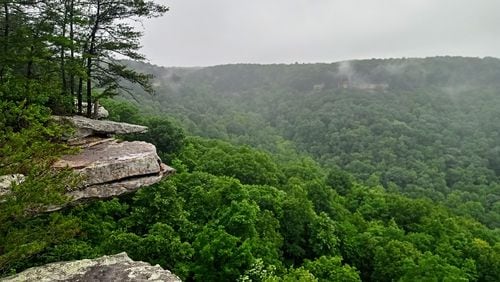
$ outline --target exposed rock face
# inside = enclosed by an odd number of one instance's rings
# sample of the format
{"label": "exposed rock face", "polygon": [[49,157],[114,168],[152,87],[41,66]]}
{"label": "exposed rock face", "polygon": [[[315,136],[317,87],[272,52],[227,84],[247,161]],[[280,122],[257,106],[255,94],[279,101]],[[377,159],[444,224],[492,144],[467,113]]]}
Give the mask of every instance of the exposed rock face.
{"label": "exposed rock face", "polygon": [[133,192],[137,190],[142,187],[148,186],[160,182],[162,178],[166,176],[175,172],[175,170],[169,167],[164,170],[164,174],[150,176],[146,176],[137,178],[123,180],[118,182],[110,183],[99,184],[86,187],[84,189],[72,191],[66,193],[75,201],[87,199],[102,199],[109,198]]}
{"label": "exposed rock face", "polygon": [[79,281],[83,282],[90,281],[165,281],[181,281],[179,278],[167,270],[162,269],[159,265],[153,266],[145,262],[137,262],[130,259],[125,252],[120,254],[93,259],[87,259],[76,261],[53,263],[38,267],[28,269],[18,274],[4,279],[0,279],[2,281],[10,282],[17,281]]}
{"label": "exposed rock face", "polygon": [[25,176],[21,174],[13,174],[11,175],[4,175],[0,176],[0,196],[4,195],[10,192],[10,189],[13,183],[18,184],[19,184],[25,181]]}
{"label": "exposed rock face", "polygon": [[[154,145],[142,141],[122,142],[112,138],[101,137],[115,134],[138,133],[147,131],[147,127],[124,123],[94,120],[78,116],[73,117],[54,117],[54,119],[71,122],[79,133],[77,137],[68,141],[69,145],[81,147],[79,154],[62,156],[58,161],[53,164],[53,168],[58,169],[68,168],[82,175],[83,180],[79,188],[66,192],[70,199],[70,203],[91,199],[105,199],[136,191],[140,188],[160,182],[166,176],[175,173],[174,169],[162,163],[157,153]],[[10,193],[12,184],[24,181],[24,175],[6,175],[0,177],[0,196]],[[61,206],[46,207],[45,211],[53,211],[63,208]]]}
{"label": "exposed rock face", "polygon": [[[157,183],[164,177],[175,172],[173,168],[163,164],[157,154],[155,146],[149,143],[139,141],[129,142],[121,142],[115,139],[106,137],[115,134],[140,133],[147,131],[147,127],[132,124],[95,120],[77,116],[71,117],[56,117],[55,120],[70,122],[76,128],[76,132],[68,142],[71,146],[78,146],[82,150],[77,154],[64,156],[52,165],[54,169],[68,168],[82,175],[83,181],[78,189],[67,192],[71,203],[88,199],[99,199],[112,197],[135,191],[139,188]],[[181,281],[178,277],[158,265],[154,266],[144,262],[136,262],[130,259],[125,252],[116,255],[70,262],[59,262],[29,269],[16,275],[2,279],[0,281],[167,281]],[[11,192],[12,183],[19,183],[24,181],[24,176],[19,175],[0,176],[0,196]],[[46,212],[61,209],[60,205],[45,208]]]}
{"label": "exposed rock face", "polygon": [[[76,134],[68,141],[69,145],[81,147],[79,154],[63,156],[52,166],[57,169],[69,168],[83,176],[83,181],[81,187],[67,193],[71,198],[71,202],[89,199],[100,199],[109,198],[127,193],[133,192],[144,186],[148,186],[161,181],[163,177],[175,173],[174,169],[162,163],[156,151],[155,146],[149,143],[137,141],[131,142],[121,142],[115,139],[107,137],[117,134],[138,133],[147,132],[147,127],[131,124],[108,121],[95,120],[77,116],[69,117],[56,116],[54,119],[71,123],[76,128]],[[48,212],[62,208],[60,207],[49,207]]]}
{"label": "exposed rock face", "polygon": [[75,155],[68,155],[64,156],[52,166],[58,168],[68,167],[86,176],[84,182],[86,186],[101,183],[106,183],[126,178],[130,178],[138,176],[159,174],[161,171],[160,165],[161,161],[156,153],[156,149],[154,145],[144,142],[118,142],[113,140],[85,148],[79,153]]}
{"label": "exposed rock face", "polygon": [[[64,155],[52,166],[57,169],[69,168],[83,176],[83,181],[78,189],[66,192],[72,203],[90,199],[105,199],[137,191],[141,187],[149,186],[159,182],[165,177],[175,173],[174,169],[162,163],[157,153],[154,145],[142,141],[126,142],[121,142],[111,138],[95,138],[91,137],[76,141],[82,149],[77,155]],[[9,193],[12,183],[20,183],[25,180],[22,174],[0,176],[0,196]],[[63,208],[60,206],[47,207],[46,211],[53,211]]]}
{"label": "exposed rock face", "polygon": [[68,122],[76,128],[74,135],[70,137],[74,139],[79,139],[84,138],[90,136],[109,136],[117,134],[143,133],[147,131],[147,127],[143,126],[125,123],[116,122],[103,120],[96,120],[83,117],[79,116],[53,116],[54,120]]}
{"label": "exposed rock face", "polygon": [[64,156],[53,165],[54,168],[64,168],[68,167],[81,174],[84,178],[81,189],[68,192],[73,201],[77,201],[92,198],[108,198],[135,191],[141,187],[151,185],[161,181],[162,178],[175,172],[174,169],[162,163],[156,152],[155,146],[149,143],[139,141],[129,142],[119,142],[113,139],[102,139],[101,142],[93,140],[93,145],[85,146],[80,153],[75,155],[68,155]]}

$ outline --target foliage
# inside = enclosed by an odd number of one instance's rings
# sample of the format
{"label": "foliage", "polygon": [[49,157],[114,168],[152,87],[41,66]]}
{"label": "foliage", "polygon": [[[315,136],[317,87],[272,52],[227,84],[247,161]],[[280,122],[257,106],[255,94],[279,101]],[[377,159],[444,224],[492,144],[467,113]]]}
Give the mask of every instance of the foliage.
{"label": "foliage", "polygon": [[0,195],[0,256],[0,273],[5,274],[13,269],[30,266],[29,258],[37,255],[53,244],[60,243],[75,236],[78,232],[78,220],[70,217],[64,217],[57,213],[32,219],[33,215],[39,214],[53,205],[64,205],[67,200],[63,193],[69,189],[75,188],[79,180],[71,171],[55,171],[50,168],[51,164],[58,155],[72,152],[59,142],[68,129],[55,124],[49,119],[47,109],[36,105],[27,105],[23,102],[17,103],[10,101],[2,102],[0,116],[2,126],[0,130],[0,175],[16,173],[21,173],[25,175],[25,181],[11,187],[10,192]]}
{"label": "foliage", "polygon": [[[244,146],[235,146],[225,142],[200,138],[189,138],[175,162],[184,166],[183,171],[156,185],[142,189],[134,195],[65,210],[63,218],[77,220],[78,231],[71,240],[63,240],[41,248],[37,257],[28,258],[24,264],[11,266],[18,270],[31,265],[63,259],[76,259],[126,251],[132,258],[159,264],[173,271],[185,280],[224,281],[361,281],[413,280],[496,281],[500,277],[496,270],[500,261],[497,255],[500,238],[498,233],[469,218],[456,215],[446,206],[434,203],[430,200],[412,199],[396,193],[388,193],[381,187],[370,187],[352,181],[342,197],[328,183],[335,172],[318,173],[316,165],[302,166],[302,175],[310,175],[304,179],[298,175],[285,176],[284,172],[297,164],[288,161],[278,162],[270,154]],[[264,172],[255,171],[257,180],[261,172],[281,181],[270,183],[246,183],[226,168],[229,156],[239,157],[240,152],[261,157],[255,159],[257,166],[271,166],[275,169]],[[202,158],[211,150],[219,152],[235,152],[229,155],[210,153],[210,158]],[[316,196],[315,191],[323,191],[328,197]],[[241,162],[238,168],[246,168]],[[40,223],[32,221],[35,226]]]}
{"label": "foliage", "polygon": [[[117,60],[117,56],[143,61],[145,57],[138,52],[141,33],[130,23],[141,19],[162,16],[169,8],[151,1],[110,1],[96,0],[86,1],[64,0],[62,1],[3,1],[0,17],[0,90],[15,89],[8,97],[12,100],[27,100],[28,104],[34,103],[50,107],[54,112],[66,114],[74,112],[73,101],[77,99],[77,112],[91,117],[92,102],[97,102],[99,98],[117,94],[117,89],[128,89],[121,84],[123,80],[139,85],[148,91],[152,92],[149,80],[150,76],[128,68]],[[87,107],[83,112],[84,91],[86,95]],[[44,91],[48,87],[52,88],[52,92]],[[48,94],[39,96],[40,92]]]}
{"label": "foliage", "polygon": [[[60,193],[77,181],[70,173],[55,174],[47,169],[53,157],[67,151],[57,142],[68,130],[51,124],[46,106],[57,97],[48,91],[62,86],[57,78],[51,77],[52,87],[41,83],[43,70],[36,71],[38,78],[27,78],[18,72],[26,62],[13,64],[4,72],[0,106],[1,173],[24,172],[28,178],[0,201],[0,275],[6,275],[33,266],[55,261],[88,258],[125,251],[134,259],[162,265],[188,281],[500,281],[500,234],[497,229],[498,201],[497,149],[495,93],[497,60],[435,58],[424,60],[359,61],[351,64],[350,85],[343,86],[346,65],[249,66],[227,66],[196,70],[165,70],[173,80],[160,83],[162,103],[144,103],[140,110],[123,102],[104,100],[113,119],[150,126],[149,134],[126,137],[155,143],[162,157],[174,164],[178,171],[176,175],[128,196],[70,207],[61,211],[32,217],[33,213],[50,204],[65,202]],[[471,75],[468,86],[451,98],[444,95],[449,84],[462,82],[465,75]],[[170,111],[188,130],[206,137],[186,136],[175,120],[165,114],[154,116],[155,111]],[[460,70],[464,63],[472,63],[471,68]],[[51,51],[41,46],[40,52]]]}
{"label": "foliage", "polygon": [[[193,69],[166,68],[131,62],[131,67],[162,78],[155,81],[156,94],[153,98],[136,91],[135,99],[147,112],[168,113],[180,120],[189,133],[211,138],[224,139],[236,144],[245,144],[276,153],[286,144],[312,156],[323,165],[335,171],[343,171],[370,186],[381,186],[390,191],[397,191],[413,198],[429,198],[436,202],[442,202],[459,214],[472,217],[495,229],[499,227],[498,202],[500,198],[498,156],[500,140],[497,131],[497,125],[500,121],[498,83],[500,60],[493,58],[436,57],[421,59],[405,59],[365,60],[326,64],[262,65],[230,65]],[[342,196],[347,188],[340,183],[349,179],[335,172],[339,179],[331,178],[330,184]]]}

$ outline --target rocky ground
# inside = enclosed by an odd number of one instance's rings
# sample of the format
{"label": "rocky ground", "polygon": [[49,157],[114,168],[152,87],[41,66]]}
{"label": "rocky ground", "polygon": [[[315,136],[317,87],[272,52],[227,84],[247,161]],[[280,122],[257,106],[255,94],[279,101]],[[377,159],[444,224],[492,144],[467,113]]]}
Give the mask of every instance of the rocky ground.
{"label": "rocky ground", "polygon": [[168,282],[181,281],[180,279],[169,271],[162,268],[158,265],[153,266],[145,262],[134,261],[128,257],[126,253],[115,254],[94,259],[86,259],[77,261],[61,262],[53,263],[38,267],[31,268],[13,276],[2,279],[0,281],[8,282],[21,281],[37,282],[60,281],[86,282],[107,281],[164,281]]}

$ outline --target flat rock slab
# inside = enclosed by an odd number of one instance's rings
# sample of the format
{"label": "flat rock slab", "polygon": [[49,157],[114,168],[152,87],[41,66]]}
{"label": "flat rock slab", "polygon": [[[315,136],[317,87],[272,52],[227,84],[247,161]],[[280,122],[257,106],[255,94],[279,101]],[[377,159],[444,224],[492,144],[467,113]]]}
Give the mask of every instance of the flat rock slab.
{"label": "flat rock slab", "polygon": [[100,120],[90,119],[85,117],[79,116],[53,116],[52,118],[57,121],[63,122],[67,122],[71,124],[76,128],[76,132],[74,134],[71,138],[83,138],[89,136],[108,136],[118,134],[143,133],[146,132],[148,128],[144,126],[118,122],[104,120]]}
{"label": "flat rock slab", "polygon": [[145,176],[160,175],[162,172],[161,161],[156,152],[155,146],[149,143],[138,141],[128,142],[108,141],[92,146],[84,148],[77,155],[65,155],[52,166],[55,168],[69,168],[84,175],[84,185],[87,186],[106,183],[113,182],[127,178],[132,178],[140,176]]}
{"label": "flat rock slab", "polygon": [[[83,179],[81,185],[75,189],[66,193],[71,199],[69,205],[80,202],[96,199],[103,199],[110,198],[137,191],[142,187],[149,186],[159,182],[165,177],[175,173],[174,169],[162,163],[156,152],[155,146],[149,143],[140,141],[126,142],[120,142],[114,139],[90,138],[81,139],[81,150],[78,154],[72,155],[65,155],[52,165],[56,169],[68,168],[82,175]],[[64,206],[49,206],[45,211],[49,212],[61,209]]]}
{"label": "flat rock slab", "polygon": [[110,256],[105,256],[94,259],[87,259],[76,261],[54,263],[28,269],[16,275],[1,279],[0,281],[29,281],[36,282],[40,281],[44,282],[49,281],[79,281],[83,282],[92,281],[123,281],[127,282],[136,281],[164,281],[168,282],[175,281],[182,281],[169,271],[162,268],[158,265],[152,266],[147,262],[134,261],[128,257],[126,253],[121,253]]}

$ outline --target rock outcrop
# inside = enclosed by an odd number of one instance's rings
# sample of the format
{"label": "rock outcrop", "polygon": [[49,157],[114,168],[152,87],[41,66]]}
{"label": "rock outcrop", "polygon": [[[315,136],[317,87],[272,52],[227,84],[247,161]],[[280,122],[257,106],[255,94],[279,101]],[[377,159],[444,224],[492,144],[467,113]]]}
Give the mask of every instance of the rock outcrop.
{"label": "rock outcrop", "polygon": [[70,140],[76,140],[91,136],[108,137],[115,134],[143,133],[147,131],[147,127],[143,126],[125,123],[109,121],[105,120],[100,120],[90,119],[85,117],[79,116],[52,116],[56,121],[67,122],[75,127],[76,131],[70,138]]}
{"label": "rock outcrop", "polygon": [[[61,122],[68,122],[75,128],[75,132],[68,141],[68,145],[80,147],[81,151],[74,155],[65,155],[52,165],[56,169],[69,168],[83,176],[81,186],[67,193],[71,199],[71,203],[89,199],[100,199],[109,198],[138,190],[139,188],[157,183],[164,177],[174,173],[174,169],[162,163],[156,151],[155,146],[149,143],[137,141],[130,142],[126,141],[119,141],[111,137],[116,134],[142,133],[147,131],[147,127],[125,123],[90,119],[78,116],[66,117],[55,116],[54,119]],[[60,209],[62,207],[50,207],[49,211]]]}
{"label": "rock outcrop", "polygon": [[77,154],[64,156],[53,165],[54,168],[69,168],[83,175],[82,188],[68,193],[74,201],[91,198],[107,198],[135,191],[142,186],[148,186],[158,182],[164,177],[175,172],[174,169],[162,163],[156,152],[155,146],[149,143],[137,141],[131,142],[122,142],[112,139],[103,139],[102,142],[93,141],[94,145],[86,146]]}
{"label": "rock outcrop", "polygon": [[[109,198],[135,191],[139,188],[157,183],[164,177],[175,172],[173,168],[163,164],[157,154],[155,146],[149,143],[138,141],[129,142],[117,140],[111,137],[116,134],[139,133],[147,131],[147,127],[136,125],[109,121],[95,120],[77,116],[72,117],[53,117],[57,121],[69,123],[75,127],[75,133],[68,140],[68,145],[80,147],[80,151],[76,154],[63,156],[52,165],[54,169],[68,168],[81,175],[82,179],[80,186],[66,193],[70,198],[70,204],[84,200]],[[144,262],[137,262],[130,259],[125,252],[116,255],[76,261],[54,263],[43,266],[28,269],[16,275],[2,279],[0,281],[169,281],[181,281],[178,277],[158,265],[154,266]],[[0,176],[0,196],[11,192],[12,183],[19,183],[24,181],[24,176],[19,175]],[[47,212],[61,209],[62,205],[44,208]]]}
{"label": "rock outcrop", "polygon": [[76,261],[54,263],[28,269],[16,275],[9,277],[0,280],[5,282],[24,281],[79,281],[83,282],[90,281],[165,281],[181,281],[179,278],[167,270],[162,269],[159,265],[153,266],[146,262],[134,261],[129,258],[125,252],[120,254],[109,256],[105,256],[95,259],[87,259]]}
{"label": "rock outcrop", "polygon": [[[69,204],[89,199],[100,199],[109,198],[136,191],[140,188],[160,182],[165,177],[175,173],[175,169],[163,164],[156,151],[156,147],[152,144],[140,141],[120,141],[110,137],[116,134],[138,133],[147,132],[147,127],[125,123],[89,119],[77,116],[67,117],[55,116],[54,119],[60,122],[69,122],[75,129],[76,133],[68,141],[68,145],[81,148],[77,154],[63,156],[52,165],[53,169],[61,169],[68,168],[81,175],[82,180],[79,186],[66,193],[70,198]],[[0,196],[10,193],[12,184],[24,182],[24,175],[5,175],[0,177]],[[60,206],[47,207],[46,211],[53,211],[63,208]]]}

